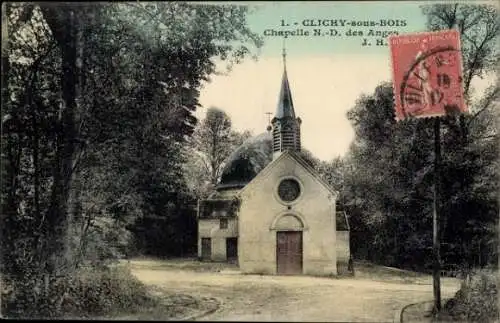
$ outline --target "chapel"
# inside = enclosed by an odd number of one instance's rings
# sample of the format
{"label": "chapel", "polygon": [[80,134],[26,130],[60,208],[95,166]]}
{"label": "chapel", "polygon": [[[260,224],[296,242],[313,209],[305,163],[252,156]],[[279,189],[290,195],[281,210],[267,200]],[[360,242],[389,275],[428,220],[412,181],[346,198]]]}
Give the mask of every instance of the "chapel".
{"label": "chapel", "polygon": [[337,201],[338,193],[330,187],[301,154],[301,120],[296,114],[286,68],[286,56],[283,52],[284,68],[276,112],[266,132],[249,139],[233,152],[227,160],[215,193],[207,199],[198,201],[198,258],[207,261],[223,261],[236,262],[242,272],[260,274],[298,275],[302,274],[326,276],[346,274],[350,269],[349,225],[345,212],[337,209]]}

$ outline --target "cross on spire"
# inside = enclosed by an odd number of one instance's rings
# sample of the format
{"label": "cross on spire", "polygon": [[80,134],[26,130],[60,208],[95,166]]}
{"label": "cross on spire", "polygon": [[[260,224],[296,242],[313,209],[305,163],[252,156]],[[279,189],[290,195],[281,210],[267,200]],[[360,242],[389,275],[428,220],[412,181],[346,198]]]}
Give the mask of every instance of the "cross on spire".
{"label": "cross on spire", "polygon": [[268,123],[271,124],[271,116],[274,114],[271,112],[265,112],[265,113],[268,117]]}
{"label": "cross on spire", "polygon": [[283,46],[282,50],[283,62],[284,68],[286,72],[286,49],[285,42],[286,38],[283,38]]}
{"label": "cross on spire", "polygon": [[265,113],[268,117],[268,127],[267,125],[266,129],[269,133],[272,129],[271,120],[271,116],[274,114],[271,112],[265,112]]}

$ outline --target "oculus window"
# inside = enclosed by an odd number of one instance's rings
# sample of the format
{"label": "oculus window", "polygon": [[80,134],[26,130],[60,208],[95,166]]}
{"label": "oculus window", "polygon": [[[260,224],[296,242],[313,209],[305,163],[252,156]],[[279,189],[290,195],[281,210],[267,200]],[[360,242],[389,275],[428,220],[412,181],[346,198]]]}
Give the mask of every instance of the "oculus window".
{"label": "oculus window", "polygon": [[300,193],[300,185],[297,180],[293,179],[285,179],[280,182],[280,183],[278,187],[278,194],[280,198],[281,199],[286,202],[291,202],[295,200],[299,197]]}

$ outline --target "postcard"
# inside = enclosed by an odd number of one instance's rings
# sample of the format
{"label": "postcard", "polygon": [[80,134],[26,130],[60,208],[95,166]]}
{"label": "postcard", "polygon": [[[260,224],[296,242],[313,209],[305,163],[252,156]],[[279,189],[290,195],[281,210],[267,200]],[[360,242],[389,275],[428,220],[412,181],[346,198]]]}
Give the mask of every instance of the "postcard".
{"label": "postcard", "polygon": [[3,2],[2,9],[2,156],[1,311],[3,318],[237,321],[400,322],[498,321],[498,248],[499,244],[498,161],[499,82],[497,74],[499,30],[498,3],[491,1],[423,2],[411,1],[273,2]]}

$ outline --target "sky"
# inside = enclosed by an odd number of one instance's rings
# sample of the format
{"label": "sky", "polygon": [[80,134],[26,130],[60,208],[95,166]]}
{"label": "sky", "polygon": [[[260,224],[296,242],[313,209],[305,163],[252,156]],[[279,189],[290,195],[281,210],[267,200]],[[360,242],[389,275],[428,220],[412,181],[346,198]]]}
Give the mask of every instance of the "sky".
{"label": "sky", "polygon": [[[278,2],[256,3],[248,17],[248,26],[255,32],[263,36],[264,45],[258,52],[258,61],[248,59],[236,66],[227,75],[213,76],[201,91],[200,102],[203,108],[199,109],[197,116],[202,119],[208,108],[214,106],[224,110],[230,116],[234,128],[241,131],[249,130],[255,135],[264,132],[268,124],[268,112],[275,113],[283,70],[282,47],[286,47],[286,64],[296,115],[302,119],[302,145],[320,159],[326,160],[345,155],[354,137],[353,129],[346,114],[354,105],[361,94],[371,94],[377,85],[384,81],[391,81],[391,67],[389,47],[383,45],[384,35],[369,35],[370,31],[382,33],[395,32],[400,34],[425,31],[426,18],[422,15],[420,6],[423,2],[384,2]],[[279,31],[296,32],[286,38],[272,34]],[[372,45],[363,46],[364,38]],[[316,28],[322,35],[314,35]],[[376,26],[363,26],[365,22]],[[224,69],[222,62],[219,70]]]}

